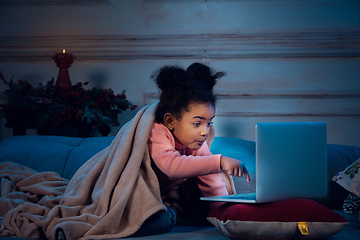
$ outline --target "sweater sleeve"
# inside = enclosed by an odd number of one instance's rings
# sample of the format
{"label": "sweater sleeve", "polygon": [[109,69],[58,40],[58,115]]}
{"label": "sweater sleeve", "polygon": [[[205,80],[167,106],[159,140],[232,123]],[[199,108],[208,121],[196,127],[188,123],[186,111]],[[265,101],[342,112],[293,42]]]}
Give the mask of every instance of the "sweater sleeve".
{"label": "sweater sleeve", "polygon": [[[200,176],[197,177],[197,182],[199,189],[201,192],[202,196],[206,197],[207,196],[215,196],[228,195],[228,191],[227,191],[225,182],[223,182],[221,178],[221,174],[217,173],[215,174],[211,174]],[[203,144],[205,145],[197,151],[194,151],[193,155],[212,155],[209,148],[207,144]],[[217,207],[223,203],[224,202],[214,202],[210,203],[211,210]]]}
{"label": "sweater sleeve", "polygon": [[[207,196],[217,196],[226,195],[230,194],[227,191],[225,182],[222,181],[221,176],[220,174],[208,174],[210,175],[200,176],[197,179],[197,183],[202,196],[206,197]],[[223,202],[219,202],[215,201],[216,202],[210,202],[209,205],[211,209],[214,209],[222,204],[223,204]]]}
{"label": "sweater sleeve", "polygon": [[170,131],[166,127],[161,124],[154,123],[154,124],[150,133],[148,145],[150,154],[156,166],[167,176],[174,179],[180,179],[196,177],[209,174],[219,173],[221,172],[220,165],[220,155],[212,155],[208,149],[207,145],[200,148],[197,152],[196,156],[190,155],[186,156],[179,153],[175,148],[175,140]]}
{"label": "sweater sleeve", "polygon": [[202,196],[213,196],[228,195],[225,182],[222,181],[221,176],[220,174],[208,174],[210,175],[199,176],[198,179],[198,185],[201,192],[202,192]]}

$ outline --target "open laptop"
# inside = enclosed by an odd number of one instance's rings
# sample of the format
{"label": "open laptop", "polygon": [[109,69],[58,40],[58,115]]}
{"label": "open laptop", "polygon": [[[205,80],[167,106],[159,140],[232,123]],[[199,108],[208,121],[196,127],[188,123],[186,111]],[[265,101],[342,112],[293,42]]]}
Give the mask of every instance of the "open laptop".
{"label": "open laptop", "polygon": [[256,193],[252,193],[238,194],[226,196],[202,197],[200,200],[251,203],[263,203],[296,198],[312,198],[323,197],[327,195],[327,130],[326,123],[322,122],[272,122],[270,123],[259,123],[255,125],[256,141]]}

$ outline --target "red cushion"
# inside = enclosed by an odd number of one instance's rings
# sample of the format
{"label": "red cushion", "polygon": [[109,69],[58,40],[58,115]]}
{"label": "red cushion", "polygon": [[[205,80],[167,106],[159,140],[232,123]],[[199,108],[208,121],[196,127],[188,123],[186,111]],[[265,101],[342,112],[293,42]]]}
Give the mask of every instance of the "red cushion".
{"label": "red cushion", "polygon": [[348,222],[345,218],[324,206],[312,200],[306,199],[296,199],[292,200],[286,200],[263,204],[241,204],[225,203],[211,212],[207,217],[215,217],[220,220],[224,221],[231,220],[247,221],[280,222]]}

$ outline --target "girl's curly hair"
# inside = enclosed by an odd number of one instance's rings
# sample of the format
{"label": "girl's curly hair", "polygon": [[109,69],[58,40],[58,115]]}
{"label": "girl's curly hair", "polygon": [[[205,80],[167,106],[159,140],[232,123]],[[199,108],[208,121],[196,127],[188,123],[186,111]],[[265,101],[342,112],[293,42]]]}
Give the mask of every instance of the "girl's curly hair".
{"label": "girl's curly hair", "polygon": [[186,70],[177,66],[164,66],[154,73],[151,77],[156,83],[159,89],[161,90],[160,101],[156,114],[156,121],[163,123],[163,118],[166,113],[171,113],[179,120],[183,111],[188,111],[190,105],[194,103],[209,103],[215,106],[216,98],[213,92],[213,88],[216,84],[216,80],[224,75],[223,71],[214,73],[208,66],[200,63],[192,63]]}

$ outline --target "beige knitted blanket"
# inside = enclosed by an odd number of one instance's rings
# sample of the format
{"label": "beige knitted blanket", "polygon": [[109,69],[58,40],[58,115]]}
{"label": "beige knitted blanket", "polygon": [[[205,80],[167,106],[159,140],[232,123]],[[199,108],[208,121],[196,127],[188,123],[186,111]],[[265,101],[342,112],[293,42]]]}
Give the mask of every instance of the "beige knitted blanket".
{"label": "beige knitted blanket", "polygon": [[148,217],[159,211],[165,211],[166,209],[161,200],[158,180],[152,168],[147,143],[151,126],[154,120],[154,114],[157,104],[152,104],[141,109],[132,120],[122,127],[110,146],[106,148],[90,159],[77,171],[70,181],[62,178],[54,172],[38,172],[23,166],[12,163],[6,163],[0,164],[1,191],[0,206],[0,236],[14,236],[22,238],[40,238],[45,236],[49,239],[55,239],[57,229],[62,228],[67,239],[94,239],[121,238],[129,236],[137,231]]}

